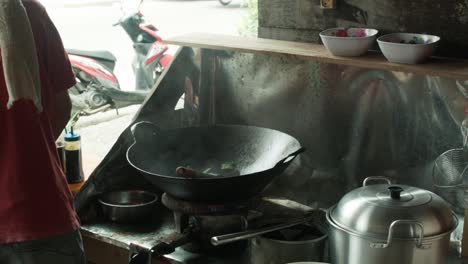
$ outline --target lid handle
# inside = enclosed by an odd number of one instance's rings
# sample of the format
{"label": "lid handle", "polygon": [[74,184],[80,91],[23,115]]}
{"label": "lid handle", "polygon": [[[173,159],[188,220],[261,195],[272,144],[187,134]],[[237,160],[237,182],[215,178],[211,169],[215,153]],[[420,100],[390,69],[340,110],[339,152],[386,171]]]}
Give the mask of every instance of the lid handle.
{"label": "lid handle", "polygon": [[412,225],[418,229],[419,233],[418,238],[416,242],[416,247],[420,249],[426,249],[431,247],[427,244],[423,244],[424,234],[424,228],[422,223],[418,221],[412,220],[396,220],[391,223],[391,224],[389,228],[388,237],[386,243],[371,243],[369,247],[383,249],[390,247],[392,245],[394,233],[394,230],[397,225]]}
{"label": "lid handle", "polygon": [[390,195],[393,200],[399,200],[401,197],[401,192],[403,192],[403,188],[402,188],[398,186],[392,186],[387,189],[390,191]]}
{"label": "lid handle", "polygon": [[391,181],[387,177],[381,176],[373,176],[365,178],[363,182],[363,186],[367,186],[369,181],[384,181],[389,185],[391,185]]}

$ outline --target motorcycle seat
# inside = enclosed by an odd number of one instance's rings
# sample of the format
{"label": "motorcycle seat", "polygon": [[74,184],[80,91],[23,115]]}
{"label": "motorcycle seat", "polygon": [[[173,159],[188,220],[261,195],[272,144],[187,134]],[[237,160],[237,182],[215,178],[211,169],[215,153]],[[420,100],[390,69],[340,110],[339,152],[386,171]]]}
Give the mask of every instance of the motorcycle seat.
{"label": "motorcycle seat", "polygon": [[67,53],[69,54],[87,57],[90,57],[96,59],[105,60],[115,62],[116,60],[116,58],[111,52],[103,50],[94,51],[84,50],[70,49],[66,49]]}

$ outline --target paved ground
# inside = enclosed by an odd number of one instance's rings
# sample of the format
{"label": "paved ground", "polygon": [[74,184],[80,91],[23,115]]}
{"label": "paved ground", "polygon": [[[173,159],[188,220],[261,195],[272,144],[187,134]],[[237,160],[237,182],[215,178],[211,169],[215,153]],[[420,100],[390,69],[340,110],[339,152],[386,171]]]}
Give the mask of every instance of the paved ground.
{"label": "paved ground", "polygon": [[[130,40],[121,28],[112,26],[118,19],[121,13],[118,0],[39,0],[44,4],[61,35],[65,46],[69,48],[97,50],[96,49],[110,50],[117,57],[116,74],[124,90],[134,90],[134,78],[131,68],[131,62],[133,51]],[[158,27],[163,38],[189,32],[210,32],[234,35],[238,34],[239,24],[249,11],[241,6],[240,0],[234,0],[230,6],[222,6],[217,0],[145,0],[141,7],[141,11],[151,23]],[[139,106],[134,106],[119,110],[121,114],[117,117],[115,111],[97,114],[89,117],[82,117],[77,124],[77,131],[82,135],[83,163],[85,174],[89,175],[108,151],[120,134],[122,130],[126,128]],[[125,0],[130,2],[136,0]]]}
{"label": "paved ground", "polygon": [[77,124],[76,129],[82,138],[83,168],[85,175],[89,175],[99,163],[113,145],[121,133],[128,125],[131,121],[134,114],[138,109],[140,107],[136,105],[119,110],[119,115],[116,114],[116,111],[110,111],[93,115],[95,116],[89,117],[81,118]]}

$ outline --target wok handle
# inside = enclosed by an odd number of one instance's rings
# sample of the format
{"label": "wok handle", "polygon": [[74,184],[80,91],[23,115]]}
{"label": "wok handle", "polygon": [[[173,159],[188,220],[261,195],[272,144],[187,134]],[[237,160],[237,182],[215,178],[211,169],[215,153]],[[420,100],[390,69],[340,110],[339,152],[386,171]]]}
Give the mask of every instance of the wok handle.
{"label": "wok handle", "polygon": [[131,126],[131,132],[134,138],[135,142],[142,141],[146,139],[152,138],[153,136],[157,134],[160,129],[160,128],[153,123],[148,121],[141,121],[137,123],[136,123]]}
{"label": "wok handle", "polygon": [[304,147],[300,147],[299,149],[293,152],[284,158],[282,159],[278,162],[276,164],[274,167],[274,168],[285,167],[295,159],[298,155],[302,153],[306,150]]}

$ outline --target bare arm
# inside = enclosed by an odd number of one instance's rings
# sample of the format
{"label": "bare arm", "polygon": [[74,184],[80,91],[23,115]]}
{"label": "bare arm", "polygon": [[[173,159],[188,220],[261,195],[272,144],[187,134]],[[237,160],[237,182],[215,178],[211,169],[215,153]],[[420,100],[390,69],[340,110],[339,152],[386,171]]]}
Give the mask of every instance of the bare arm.
{"label": "bare arm", "polygon": [[71,111],[71,103],[69,95],[67,90],[62,90],[55,95],[55,101],[54,103],[55,107],[53,115],[52,125],[53,127],[54,137],[57,139],[60,135],[62,131],[65,127],[70,117]]}

